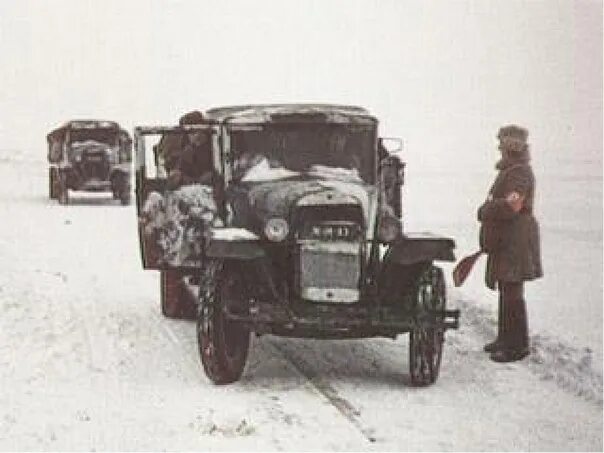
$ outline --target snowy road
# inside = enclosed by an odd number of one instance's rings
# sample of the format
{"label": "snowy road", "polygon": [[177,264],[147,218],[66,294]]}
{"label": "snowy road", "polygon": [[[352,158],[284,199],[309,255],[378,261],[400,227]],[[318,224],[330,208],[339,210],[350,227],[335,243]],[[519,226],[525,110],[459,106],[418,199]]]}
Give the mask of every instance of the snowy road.
{"label": "snowy road", "polygon": [[450,305],[462,308],[462,329],[447,334],[440,380],[431,388],[411,388],[407,373],[407,338],[342,341],[301,340],[266,337],[254,339],[243,380],[231,386],[215,387],[206,378],[199,363],[193,323],[163,319],[158,308],[158,274],[140,270],[134,207],[123,207],[105,197],[73,196],[73,204],[65,208],[47,200],[46,164],[25,160],[0,159],[0,450],[377,450],[602,450],[602,375],[591,366],[589,353],[555,338],[535,337],[536,351],[528,361],[503,365],[490,362],[480,348],[494,333],[494,313],[472,303],[462,291],[451,290]]}

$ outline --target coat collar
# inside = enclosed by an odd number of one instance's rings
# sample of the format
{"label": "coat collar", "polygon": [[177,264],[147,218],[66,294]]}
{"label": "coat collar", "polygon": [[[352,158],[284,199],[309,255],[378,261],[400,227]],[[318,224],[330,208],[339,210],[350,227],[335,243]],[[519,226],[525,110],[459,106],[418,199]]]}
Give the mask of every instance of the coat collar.
{"label": "coat collar", "polygon": [[530,160],[530,154],[528,150],[518,153],[510,153],[506,154],[503,158],[498,161],[495,166],[497,170],[502,170],[516,164],[527,164]]}

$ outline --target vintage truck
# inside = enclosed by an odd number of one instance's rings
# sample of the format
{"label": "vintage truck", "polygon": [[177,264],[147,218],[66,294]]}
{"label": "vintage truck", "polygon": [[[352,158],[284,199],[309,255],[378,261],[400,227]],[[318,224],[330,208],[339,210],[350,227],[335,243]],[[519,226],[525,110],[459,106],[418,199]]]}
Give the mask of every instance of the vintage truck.
{"label": "vintage truck", "polygon": [[47,134],[49,171],[49,198],[58,200],[60,204],[69,204],[69,190],[96,192],[111,192],[113,197],[120,200],[122,204],[129,204],[131,196],[130,180],[132,155],[132,141],[129,134],[115,122],[102,120],[71,120]]}
{"label": "vintage truck", "polygon": [[[416,385],[429,385],[438,378],[446,329],[458,327],[459,310],[446,309],[446,286],[443,272],[433,261],[454,261],[454,240],[436,235],[402,232],[401,194],[404,166],[399,158],[386,150],[378,134],[378,120],[361,107],[313,104],[227,106],[206,111],[203,124],[168,127],[136,127],[133,134],[136,153],[136,191],[143,268],[161,271],[162,308],[170,297],[188,308],[182,310],[196,318],[199,353],[207,377],[219,385],[239,380],[247,359],[251,333],[296,337],[329,338],[394,337],[409,332],[409,368],[411,380]],[[212,161],[212,183],[166,189],[166,173],[160,168],[161,160],[146,154],[147,142],[172,134],[205,134]]]}

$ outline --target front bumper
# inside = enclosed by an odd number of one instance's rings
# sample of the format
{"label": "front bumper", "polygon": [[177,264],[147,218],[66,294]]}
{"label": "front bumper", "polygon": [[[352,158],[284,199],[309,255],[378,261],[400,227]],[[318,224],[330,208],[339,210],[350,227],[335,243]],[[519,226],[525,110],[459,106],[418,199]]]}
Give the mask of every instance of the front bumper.
{"label": "front bumper", "polygon": [[382,336],[391,337],[413,330],[417,326],[446,329],[458,329],[460,312],[456,309],[437,312],[418,312],[391,306],[374,306],[364,303],[349,305],[317,304],[312,302],[300,301],[291,305],[252,301],[246,313],[234,312],[225,307],[225,315],[231,320],[246,323],[258,334],[274,334],[282,336],[325,338],[356,338]]}
{"label": "front bumper", "polygon": [[91,180],[84,181],[79,188],[79,190],[86,191],[94,191],[92,192],[101,191],[111,191],[112,187],[111,181],[94,179],[89,179]]}

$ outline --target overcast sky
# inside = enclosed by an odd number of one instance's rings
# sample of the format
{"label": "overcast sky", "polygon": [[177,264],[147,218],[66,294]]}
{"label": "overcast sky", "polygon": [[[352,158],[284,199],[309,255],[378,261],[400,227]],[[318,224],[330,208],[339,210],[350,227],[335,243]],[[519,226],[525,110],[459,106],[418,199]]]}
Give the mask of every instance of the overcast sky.
{"label": "overcast sky", "polygon": [[366,106],[382,120],[382,134],[403,136],[409,158],[450,161],[458,153],[463,161],[492,162],[495,132],[502,123],[517,122],[530,128],[533,149],[545,150],[553,156],[602,156],[602,1],[352,1],[107,1],[24,1],[0,0],[0,149],[19,148],[45,157],[45,133],[70,118],[89,117],[114,119],[130,130],[134,124],[173,124],[184,111],[228,104],[295,101],[348,103]]}

